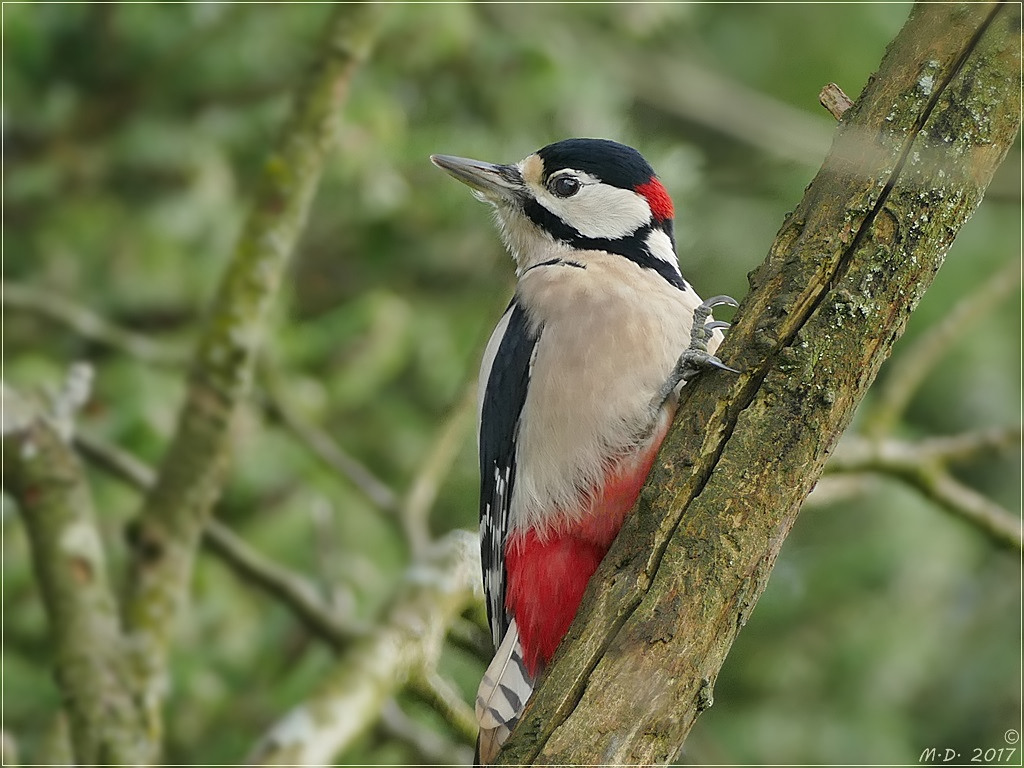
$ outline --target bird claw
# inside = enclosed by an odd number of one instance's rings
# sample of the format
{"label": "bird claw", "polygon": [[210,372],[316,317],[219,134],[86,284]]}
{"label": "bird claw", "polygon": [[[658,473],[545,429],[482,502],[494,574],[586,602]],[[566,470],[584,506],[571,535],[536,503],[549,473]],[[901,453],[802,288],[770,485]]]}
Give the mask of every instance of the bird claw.
{"label": "bird claw", "polygon": [[688,348],[684,350],[678,359],[671,374],[652,403],[652,407],[656,410],[661,408],[681,382],[688,382],[702,371],[713,368],[738,374],[740,371],[729,366],[707,350],[707,342],[715,330],[723,330],[730,327],[730,323],[722,321],[708,321],[714,307],[723,305],[738,306],[737,300],[725,295],[719,295],[706,300],[694,310],[693,323],[691,331],[691,342]]}
{"label": "bird claw", "polygon": [[716,306],[725,305],[734,307],[738,307],[739,303],[733,298],[727,295],[717,295],[704,301],[698,308],[699,309],[705,307],[710,309]]}
{"label": "bird claw", "polygon": [[682,353],[676,366],[680,381],[689,381],[701,371],[711,367],[735,373],[740,372],[726,365],[718,358],[707,351],[707,342],[715,330],[729,328],[730,324],[723,321],[708,321],[714,307],[724,305],[736,307],[739,303],[728,295],[717,295],[706,300],[695,309],[691,334],[691,342],[689,348]]}
{"label": "bird claw", "polygon": [[678,381],[688,382],[704,369],[715,368],[734,373],[741,372],[727,365],[716,356],[711,354],[705,349],[698,349],[690,347],[681,354],[675,367],[678,374]]}
{"label": "bird claw", "polygon": [[717,295],[702,302],[694,311],[690,349],[706,351],[706,344],[714,330],[720,328],[728,328],[731,324],[718,321],[707,322],[710,317],[714,307],[724,305],[736,307],[739,303],[734,299],[726,295]]}

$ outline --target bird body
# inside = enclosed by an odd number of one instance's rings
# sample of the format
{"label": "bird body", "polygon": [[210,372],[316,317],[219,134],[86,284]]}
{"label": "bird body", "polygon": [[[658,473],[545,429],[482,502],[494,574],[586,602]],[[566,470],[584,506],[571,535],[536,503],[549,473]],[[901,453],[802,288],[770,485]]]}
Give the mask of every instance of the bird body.
{"label": "bird body", "polygon": [[[637,498],[675,413],[679,386],[696,365],[723,365],[711,356],[722,337],[716,325],[703,329],[709,308],[680,275],[674,247],[671,199],[645,160],[635,150],[607,140],[575,139],[552,144],[511,167],[437,155],[431,159],[495,206],[501,234],[516,262],[518,279],[514,296],[487,345],[480,373],[479,442],[481,476],[481,550],[487,606],[496,655],[484,675],[476,703],[481,728],[478,761],[489,764],[521,715],[537,676],[550,661],[576,613],[586,587]],[[695,331],[695,311],[704,312]]]}
{"label": "bird body", "polygon": [[507,606],[518,620],[529,672],[535,674],[549,660],[575,614],[584,589],[639,494],[674,411],[675,397],[653,412],[651,405],[690,338],[690,320],[700,300],[694,292],[675,289],[652,271],[615,255],[593,251],[574,255],[584,267],[555,263],[531,267],[521,275],[514,299],[538,333],[532,360],[533,372],[518,423],[515,485],[510,505],[505,553]]}

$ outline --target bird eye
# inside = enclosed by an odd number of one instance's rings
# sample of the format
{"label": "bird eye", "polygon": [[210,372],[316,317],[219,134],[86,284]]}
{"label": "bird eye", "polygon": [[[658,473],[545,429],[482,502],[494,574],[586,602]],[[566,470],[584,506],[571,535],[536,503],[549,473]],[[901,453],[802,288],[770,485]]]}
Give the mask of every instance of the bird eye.
{"label": "bird eye", "polygon": [[570,197],[578,192],[581,187],[581,183],[577,178],[567,175],[563,175],[554,179],[550,185],[550,189],[552,193],[559,197],[564,198]]}

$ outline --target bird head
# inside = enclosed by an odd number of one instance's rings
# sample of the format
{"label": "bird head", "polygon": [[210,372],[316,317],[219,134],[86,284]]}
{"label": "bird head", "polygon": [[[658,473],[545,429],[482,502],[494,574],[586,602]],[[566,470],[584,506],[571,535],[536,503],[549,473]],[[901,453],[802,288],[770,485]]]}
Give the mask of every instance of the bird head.
{"label": "bird head", "polygon": [[513,165],[501,165],[445,155],[432,155],[431,162],[472,188],[476,197],[494,206],[504,240],[521,271],[554,257],[585,258],[586,252],[598,251],[615,253],[662,272],[671,282],[681,281],[675,253],[672,200],[646,160],[633,148],[606,139],[568,139],[548,145]]}

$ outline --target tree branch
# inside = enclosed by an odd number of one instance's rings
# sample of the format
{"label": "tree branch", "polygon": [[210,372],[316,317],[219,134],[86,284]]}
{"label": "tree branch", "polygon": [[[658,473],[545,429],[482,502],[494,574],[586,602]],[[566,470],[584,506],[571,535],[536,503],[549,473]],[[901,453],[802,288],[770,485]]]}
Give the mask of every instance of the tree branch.
{"label": "tree branch", "polygon": [[853,435],[844,439],[829,462],[825,473],[841,473],[865,471],[899,471],[928,463],[948,464],[970,461],[987,452],[1007,451],[1020,446],[1022,438],[1022,428],[1018,425],[1012,427],[983,430],[951,436],[925,438],[914,443],[893,438],[875,439]]}
{"label": "tree branch", "polygon": [[337,7],[310,75],[299,93],[277,149],[265,164],[250,214],[200,336],[186,397],[176,432],[162,462],[155,485],[147,495],[135,531],[131,573],[124,620],[131,635],[136,684],[147,711],[148,726],[154,743],[160,743],[161,721],[159,712],[171,631],[181,609],[191,575],[194,552],[221,487],[231,453],[232,426],[240,405],[249,392],[256,356],[286,263],[301,231],[326,158],[335,143],[341,106],[355,71],[367,54],[377,11],[375,5],[343,5]]}
{"label": "tree branch", "polygon": [[289,405],[275,374],[266,367],[261,378],[264,392],[260,398],[265,411],[276,420],[332,472],[347,479],[380,510],[393,515],[399,511],[399,500],[394,491],[359,461],[347,452],[326,432],[318,426],[308,421]]}
{"label": "tree branch", "polygon": [[845,113],[828,158],[795,211],[787,218],[764,264],[751,275],[752,288],[719,355],[744,373],[706,375],[684,389],[678,417],[638,503],[589,586],[576,620],[498,761],[502,764],[662,763],[674,759],[699,713],[711,705],[714,682],[735,637],[754,607],[804,499],[817,480],[832,449],[942,261],[955,234],[971,214],[1018,131],[1020,110],[1019,5],[1009,4],[930,4],[917,6],[856,104]]}
{"label": "tree branch", "polygon": [[943,318],[920,337],[894,361],[883,382],[881,382],[863,428],[868,435],[878,437],[888,432],[904,413],[913,396],[938,362],[943,358],[957,338],[968,332],[975,323],[1020,287],[1021,269],[1019,261],[1011,260],[987,280],[959,300]]}
{"label": "tree branch", "polygon": [[[365,632],[363,628],[354,626],[340,618],[337,612],[320,599],[316,586],[299,574],[285,568],[256,551],[228,527],[214,520],[209,520],[204,533],[204,540],[210,551],[235,572],[241,580],[260,589],[280,602],[313,633],[337,649]],[[91,462],[140,491],[145,492],[150,489],[155,481],[155,471],[128,452],[84,434],[75,434],[75,446]]]}
{"label": "tree branch", "polygon": [[[31,287],[3,281],[0,285],[0,302],[4,308],[21,310],[60,324],[82,338],[104,345],[140,362],[164,366],[183,366],[189,361],[183,350],[119,326],[85,306],[76,303],[65,297],[57,297]],[[323,430],[305,420],[289,406],[275,375],[266,366],[261,380],[262,390],[254,393],[259,405],[267,415],[289,431],[298,442],[336,474],[347,479],[381,510],[393,514],[398,511],[399,502],[395,493],[360,462],[345,451]]]}
{"label": "tree branch", "polygon": [[132,454],[116,446],[93,437],[87,433],[76,432],[73,438],[75,448],[90,462],[134,489],[144,493],[152,487],[155,482],[156,473],[152,468]]}
{"label": "tree branch", "polygon": [[430,728],[421,724],[404,713],[394,700],[390,700],[383,708],[378,729],[392,739],[406,743],[423,758],[422,764],[443,765],[466,765],[471,763],[473,756],[472,750],[464,746],[458,744]]}
{"label": "tree branch", "polygon": [[454,620],[449,629],[448,639],[452,645],[470,654],[486,665],[493,658],[494,650],[490,635],[486,629],[478,623],[470,619],[464,617]]}
{"label": "tree branch", "polygon": [[208,549],[232,569],[241,580],[260,588],[283,604],[311,631],[336,649],[340,649],[356,637],[365,633],[365,629],[355,627],[340,618],[320,596],[316,586],[306,578],[277,564],[251,547],[228,527],[215,520],[210,520],[204,532],[204,540]]}
{"label": "tree branch", "polygon": [[87,307],[30,286],[4,281],[0,286],[0,297],[5,310],[15,309],[32,314],[67,327],[83,338],[98,343],[122,353],[141,362],[163,366],[180,366],[187,360],[184,350],[163,342],[158,342],[144,335],[133,332],[116,325]]}
{"label": "tree branch", "polygon": [[476,406],[476,386],[470,386],[465,392],[434,437],[425,460],[421,464],[402,503],[400,513],[404,531],[415,558],[421,556],[431,542],[428,517],[444,479],[450,471],[464,444],[465,434],[470,425]]}
{"label": "tree branch", "polygon": [[984,451],[1005,450],[1021,444],[1021,430],[1019,426],[1008,429],[995,429],[950,437],[932,438],[913,443],[893,439],[847,438],[840,445],[824,471],[830,474],[852,472],[874,472],[895,477],[909,484],[950,512],[981,529],[997,543],[1021,551],[1024,547],[1020,518],[959,482],[946,468],[946,464],[967,460]]}
{"label": "tree branch", "polygon": [[[7,309],[18,309],[60,324],[82,338],[107,346],[141,362],[164,366],[184,366],[188,361],[185,351],[121,327],[83,305],[17,283],[3,282],[0,286],[0,304]],[[301,416],[289,406],[275,374],[265,365],[261,382],[262,388],[255,393],[255,398],[264,412],[292,434],[293,438],[338,476],[346,478],[381,510],[391,514],[398,513],[399,500],[396,494],[364,465],[344,450],[324,431]]]}
{"label": "tree branch", "polygon": [[432,546],[427,559],[410,568],[404,587],[394,601],[384,621],[365,638],[356,642],[307,701],[296,707],[273,727],[246,761],[246,765],[327,765],[357,737],[375,722],[392,696],[422,670],[436,667],[447,627],[475,598],[479,567],[478,547],[474,536],[464,531],[455,531]]}
{"label": "tree branch", "polygon": [[3,418],[3,487],[18,503],[31,545],[33,564],[45,605],[54,646],[56,676],[69,722],[72,747],[77,764],[144,764],[153,745],[147,742],[141,714],[128,684],[125,640],[121,633],[116,604],[108,581],[103,544],[96,524],[91,495],[81,466],[67,442],[68,429],[55,420],[54,412],[71,410],[73,402],[59,408],[43,409],[5,387],[1,390]]}
{"label": "tree branch", "polygon": [[443,678],[432,668],[424,668],[411,677],[410,690],[440,714],[462,741],[473,746],[476,742],[478,727],[475,711],[464,700],[452,684]]}

